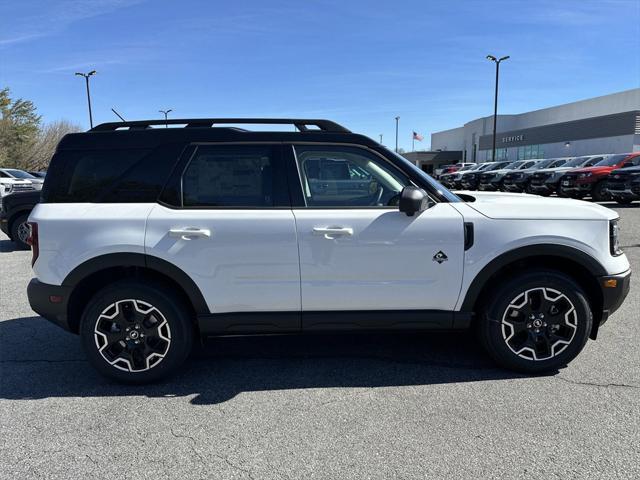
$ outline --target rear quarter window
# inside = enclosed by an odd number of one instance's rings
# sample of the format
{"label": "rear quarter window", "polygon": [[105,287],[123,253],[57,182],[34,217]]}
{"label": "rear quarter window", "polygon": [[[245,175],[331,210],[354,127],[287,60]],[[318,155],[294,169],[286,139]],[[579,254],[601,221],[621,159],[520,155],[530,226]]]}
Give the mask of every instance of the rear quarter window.
{"label": "rear quarter window", "polygon": [[145,148],[59,151],[53,157],[43,191],[43,202],[76,203],[82,202],[99,203],[134,203],[155,202],[167,179],[178,155],[174,146],[163,151]]}

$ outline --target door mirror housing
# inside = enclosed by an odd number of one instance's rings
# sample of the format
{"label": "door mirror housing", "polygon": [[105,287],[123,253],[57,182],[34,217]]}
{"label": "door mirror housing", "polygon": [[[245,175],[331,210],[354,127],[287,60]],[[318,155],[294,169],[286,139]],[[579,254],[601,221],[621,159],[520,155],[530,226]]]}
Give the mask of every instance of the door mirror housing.
{"label": "door mirror housing", "polygon": [[426,192],[422,189],[412,186],[408,186],[403,188],[400,194],[399,207],[399,211],[404,213],[408,216],[412,216],[416,213],[419,213],[429,208],[429,198]]}

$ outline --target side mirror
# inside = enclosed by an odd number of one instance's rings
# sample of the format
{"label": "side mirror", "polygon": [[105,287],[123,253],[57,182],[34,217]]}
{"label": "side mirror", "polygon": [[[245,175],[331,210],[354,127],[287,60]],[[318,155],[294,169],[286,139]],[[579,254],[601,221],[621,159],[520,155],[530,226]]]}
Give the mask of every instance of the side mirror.
{"label": "side mirror", "polygon": [[425,191],[417,187],[407,186],[400,192],[399,211],[404,213],[408,216],[412,216],[429,208],[429,197]]}

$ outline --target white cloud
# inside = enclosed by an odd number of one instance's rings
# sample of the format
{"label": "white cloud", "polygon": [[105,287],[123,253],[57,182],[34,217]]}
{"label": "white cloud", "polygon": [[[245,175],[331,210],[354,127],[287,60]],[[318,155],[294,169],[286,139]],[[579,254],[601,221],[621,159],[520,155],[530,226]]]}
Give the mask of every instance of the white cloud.
{"label": "white cloud", "polygon": [[146,0],[63,0],[55,3],[49,0],[37,0],[35,1],[11,2],[11,4],[2,6],[3,14],[0,20],[0,46],[7,46],[43,37],[63,31],[73,23],[112,12],[144,1]]}

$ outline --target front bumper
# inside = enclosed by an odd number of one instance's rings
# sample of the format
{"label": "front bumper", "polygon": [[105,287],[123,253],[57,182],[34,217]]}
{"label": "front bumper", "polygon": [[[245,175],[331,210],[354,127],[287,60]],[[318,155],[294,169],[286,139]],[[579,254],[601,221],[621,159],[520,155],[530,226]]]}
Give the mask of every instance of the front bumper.
{"label": "front bumper", "polygon": [[503,186],[504,190],[511,192],[524,192],[526,188],[527,184],[526,180],[521,180],[523,181],[514,181],[504,182]]}
{"label": "front bumper", "polygon": [[610,316],[620,307],[630,290],[631,269],[621,274],[599,277],[599,284],[601,289],[603,301],[602,314],[600,325],[604,324]]}
{"label": "front bumper", "polygon": [[8,224],[8,220],[2,216],[0,216],[0,230],[6,234],[7,236],[11,236],[10,235]]}
{"label": "front bumper", "polygon": [[631,189],[621,190],[611,190],[607,189],[608,194],[614,199],[629,200],[635,200],[640,199],[640,192],[634,193]]}
{"label": "front bumper", "polygon": [[32,309],[41,316],[68,331],[74,332],[69,324],[68,317],[68,301],[73,287],[44,284],[34,277],[28,285],[27,292],[29,302]]}

